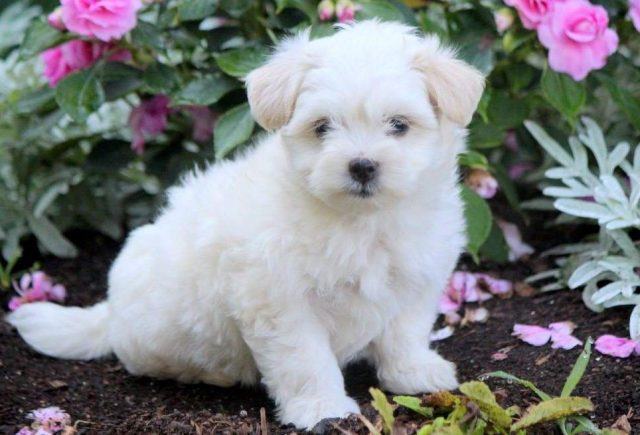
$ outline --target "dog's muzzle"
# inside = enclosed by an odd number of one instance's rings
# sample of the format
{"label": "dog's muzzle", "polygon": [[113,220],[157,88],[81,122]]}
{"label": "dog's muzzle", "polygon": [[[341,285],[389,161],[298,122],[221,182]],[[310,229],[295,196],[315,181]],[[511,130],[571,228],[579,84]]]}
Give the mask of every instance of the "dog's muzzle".
{"label": "dog's muzzle", "polygon": [[376,179],[378,178],[379,170],[379,163],[369,159],[363,158],[357,158],[349,161],[348,169],[350,176],[353,181],[350,192],[360,197],[365,198],[373,195],[376,189]]}

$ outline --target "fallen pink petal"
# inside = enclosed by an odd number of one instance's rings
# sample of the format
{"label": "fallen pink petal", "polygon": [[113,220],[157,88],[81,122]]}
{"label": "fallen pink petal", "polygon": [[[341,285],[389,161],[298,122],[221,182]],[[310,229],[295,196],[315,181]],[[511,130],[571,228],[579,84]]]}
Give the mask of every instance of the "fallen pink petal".
{"label": "fallen pink petal", "polygon": [[19,281],[19,283],[13,282],[13,287],[18,295],[11,298],[8,306],[11,311],[14,311],[24,304],[33,302],[50,301],[63,302],[66,297],[66,290],[64,286],[60,284],[54,285],[50,277],[41,271],[37,271],[30,274],[24,274]]}
{"label": "fallen pink petal", "polygon": [[495,361],[500,361],[504,360],[508,358],[508,354],[503,352],[497,352],[491,355],[491,359]]}
{"label": "fallen pink petal", "polygon": [[619,337],[612,335],[602,335],[595,342],[595,349],[599,352],[606,355],[622,358],[628,358],[636,349],[640,345],[640,341],[627,338]]}
{"label": "fallen pink petal", "polygon": [[485,284],[490,293],[494,295],[510,295],[513,291],[513,283],[507,280],[495,278],[490,275],[486,274],[476,274],[476,276],[481,283]]}
{"label": "fallen pink petal", "polygon": [[570,334],[560,333],[552,331],[551,336],[552,348],[557,349],[561,348],[562,349],[569,350],[579,346],[583,345],[582,341]]}
{"label": "fallen pink petal", "polygon": [[465,314],[461,321],[461,323],[463,326],[468,323],[481,323],[486,322],[489,318],[489,311],[483,307],[477,308],[469,308],[465,309]]}
{"label": "fallen pink petal", "polygon": [[534,346],[541,346],[545,344],[550,340],[551,336],[551,332],[549,329],[536,325],[532,325],[516,324],[513,328],[513,335],[519,338],[523,341]]}
{"label": "fallen pink petal", "polygon": [[515,224],[498,219],[496,221],[503,233],[504,238],[509,248],[509,256],[508,254],[509,261],[516,261],[535,252],[533,247],[524,242],[519,229]]}

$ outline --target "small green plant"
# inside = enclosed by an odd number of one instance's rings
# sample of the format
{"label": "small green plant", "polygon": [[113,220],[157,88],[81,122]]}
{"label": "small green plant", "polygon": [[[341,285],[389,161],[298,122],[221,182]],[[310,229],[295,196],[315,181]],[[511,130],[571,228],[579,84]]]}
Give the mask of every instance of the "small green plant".
{"label": "small green plant", "polygon": [[[564,219],[586,219],[601,227],[597,241],[567,245],[551,250],[550,254],[570,255],[560,259],[560,269],[545,272],[529,279],[555,278],[555,282],[543,288],[549,291],[567,286],[573,289],[584,286],[583,300],[590,309],[598,312],[610,307],[622,305],[634,305],[628,324],[632,340],[640,338],[640,250],[637,240],[633,239],[634,231],[640,228],[640,147],[636,146],[630,161],[628,157],[632,148],[624,141],[609,149],[601,128],[590,118],[583,118],[576,137],[568,138],[571,154],[534,122],[527,122],[526,126],[540,144],[560,165],[545,171],[548,179],[561,181],[563,186],[554,185],[545,187],[542,193],[555,198],[553,204],[556,209],[564,213]],[[596,164],[591,166],[589,152]]]}
{"label": "small green plant", "polygon": [[12,280],[13,270],[22,253],[20,249],[16,249],[11,258],[4,264],[0,258],[0,289],[6,290],[10,288]]}
{"label": "small green plant", "polygon": [[[492,372],[480,377],[480,381],[465,382],[459,387],[461,394],[454,394],[445,391],[427,395],[422,398],[410,396],[394,396],[392,405],[380,390],[372,388],[370,392],[373,398],[372,405],[381,416],[381,425],[376,425],[362,417],[363,422],[373,434],[393,434],[397,423],[394,414],[399,405],[413,411],[426,419],[425,423],[418,429],[417,435],[444,434],[472,434],[476,435],[493,434],[526,434],[528,429],[544,423],[556,422],[562,434],[571,435],[582,433],[601,434],[612,433],[607,429],[601,430],[589,419],[581,414],[594,411],[594,404],[587,398],[572,395],[586,370],[591,354],[592,340],[588,339],[584,348],[573,367],[559,395],[555,397],[541,390],[531,382],[502,371]],[[531,390],[542,400],[538,404],[529,406],[523,413],[517,405],[505,409],[499,405],[495,395],[484,381],[490,377],[504,379],[511,383],[519,384]]]}

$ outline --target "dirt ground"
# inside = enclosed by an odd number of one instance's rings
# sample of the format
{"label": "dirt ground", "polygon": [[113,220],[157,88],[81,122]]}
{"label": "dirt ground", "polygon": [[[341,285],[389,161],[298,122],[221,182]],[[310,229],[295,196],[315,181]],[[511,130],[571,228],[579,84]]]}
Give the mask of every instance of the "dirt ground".
{"label": "dirt ground", "polygon": [[[127,374],[115,359],[86,362],[64,361],[44,357],[30,350],[7,323],[0,323],[0,433],[12,434],[29,421],[24,417],[28,411],[45,406],[58,406],[66,410],[77,423],[79,434],[153,434],[264,433],[293,433],[294,428],[277,425],[272,404],[262,388],[217,388],[205,385],[190,385],[131,376]],[[554,321],[573,320],[578,326],[574,334],[582,339],[607,333],[627,336],[626,321],[629,311],[623,308],[599,314],[591,312],[582,304],[579,291],[562,291],[536,295],[526,298],[518,296],[506,300],[494,299],[483,304],[490,312],[490,319],[485,323],[459,329],[453,337],[434,344],[442,354],[457,364],[461,381],[476,379],[481,374],[496,370],[503,370],[532,381],[550,394],[558,394],[580,350],[553,350],[550,346],[532,347],[510,336],[514,323],[547,324]],[[628,414],[634,432],[640,431],[640,356],[622,360],[595,353],[576,393],[590,398],[595,404],[594,420],[600,425],[609,425],[621,415]],[[68,287],[68,305],[89,305],[103,298],[108,267],[118,251],[119,245],[110,241],[85,235],[80,244],[83,253],[75,260],[46,258],[41,261],[43,269]],[[356,364],[346,370],[347,389],[363,406],[363,413],[374,419],[369,402],[368,388],[377,385],[374,370],[363,364]],[[488,381],[493,388],[504,390],[504,405],[519,404],[522,408],[536,399],[521,387],[501,381]],[[517,280],[544,266],[534,261],[509,267],[500,273],[501,277]],[[356,420],[342,422],[342,426],[360,434],[367,432]],[[506,360],[493,361],[490,356],[499,349],[512,346]],[[0,293],[3,310],[9,295]],[[416,428],[407,414],[407,429]]]}

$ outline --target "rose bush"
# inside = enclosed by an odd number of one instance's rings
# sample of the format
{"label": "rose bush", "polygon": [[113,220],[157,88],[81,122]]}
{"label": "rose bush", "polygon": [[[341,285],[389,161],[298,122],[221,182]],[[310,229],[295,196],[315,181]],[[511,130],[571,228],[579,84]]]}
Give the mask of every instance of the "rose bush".
{"label": "rose bush", "polygon": [[[246,147],[260,130],[251,118],[241,78],[262,62],[273,45],[283,36],[310,26],[312,38],[335,32],[333,23],[372,18],[399,21],[439,36],[458,48],[460,56],[487,74],[487,88],[470,127],[469,149],[460,159],[468,188],[462,192],[467,205],[469,252],[475,257],[501,261],[516,260],[533,252],[517,229],[528,219],[521,200],[534,197],[550,160],[522,124],[525,119],[533,119],[545,125],[561,143],[573,132],[581,113],[594,117],[612,137],[637,140],[640,127],[640,87],[637,51],[638,1],[534,0],[424,2],[419,0],[336,0],[262,0],[258,2],[218,0],[24,0],[0,6],[0,242],[5,260],[12,259],[25,236],[34,235],[43,251],[70,257],[77,251],[64,234],[70,228],[89,227],[118,239],[126,229],[148,221],[162,200],[162,191],[187,169],[230,156]],[[498,220],[491,215],[493,203],[508,202],[515,212]],[[524,206],[551,209],[550,203],[536,200]]]}

